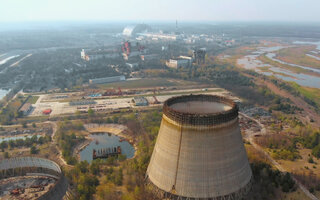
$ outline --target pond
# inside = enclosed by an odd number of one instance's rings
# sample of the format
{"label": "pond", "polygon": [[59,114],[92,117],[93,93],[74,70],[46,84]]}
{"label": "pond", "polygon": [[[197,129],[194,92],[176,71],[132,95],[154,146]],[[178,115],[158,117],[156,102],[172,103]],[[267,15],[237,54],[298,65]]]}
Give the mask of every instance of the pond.
{"label": "pond", "polygon": [[93,150],[99,150],[109,148],[114,148],[120,146],[122,154],[126,156],[126,158],[131,158],[133,157],[135,153],[135,149],[134,148],[129,142],[125,140],[121,141],[119,137],[115,135],[108,133],[94,133],[89,136],[93,139],[92,140],[89,145],[88,145],[81,151],[80,152],[80,160],[82,161],[87,160],[90,164],[93,159]]}

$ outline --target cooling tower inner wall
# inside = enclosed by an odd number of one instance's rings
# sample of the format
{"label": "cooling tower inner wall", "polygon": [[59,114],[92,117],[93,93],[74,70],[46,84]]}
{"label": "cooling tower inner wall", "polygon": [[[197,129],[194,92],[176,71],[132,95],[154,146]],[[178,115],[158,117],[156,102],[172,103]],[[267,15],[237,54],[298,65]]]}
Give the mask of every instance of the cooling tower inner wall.
{"label": "cooling tower inner wall", "polygon": [[172,104],[170,107],[175,110],[181,112],[189,113],[204,114],[217,113],[229,110],[231,109],[231,106],[227,105],[223,103],[214,102],[200,101],[189,101],[187,102],[183,102]]}
{"label": "cooling tower inner wall", "polygon": [[[193,95],[189,96],[176,97],[168,100],[164,105],[164,112],[156,144],[148,167],[147,174],[149,180],[159,189],[168,193],[183,197],[196,198],[202,199],[209,198],[214,198],[234,194],[246,188],[252,178],[252,174],[243,143],[238,122],[238,110],[236,105],[232,101],[221,97],[206,95]],[[209,108],[201,113],[199,108],[206,108],[202,106],[217,107],[213,108]],[[188,104],[197,108],[186,108]]]}

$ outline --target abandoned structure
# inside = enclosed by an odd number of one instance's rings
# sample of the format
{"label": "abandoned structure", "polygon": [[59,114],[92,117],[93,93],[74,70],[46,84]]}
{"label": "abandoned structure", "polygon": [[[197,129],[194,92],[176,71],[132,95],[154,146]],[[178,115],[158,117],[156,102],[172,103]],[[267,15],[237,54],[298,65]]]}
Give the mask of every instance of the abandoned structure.
{"label": "abandoned structure", "polygon": [[206,200],[222,200],[226,199],[230,200],[241,199],[248,193],[251,187],[252,173],[242,139],[238,122],[238,107],[233,101],[223,97],[208,95],[191,95],[170,98],[164,103],[162,120],[158,136],[146,174],[147,183],[152,186],[155,192],[159,197],[167,199]]}
{"label": "abandoned structure", "polygon": [[206,49],[204,48],[199,48],[201,49],[197,49],[193,51],[193,58],[196,64],[203,64],[205,63]]}
{"label": "abandoned structure", "polygon": [[[14,157],[16,158],[5,159],[0,161],[0,182],[6,179],[14,177],[25,177],[25,179],[31,176],[36,176],[53,178],[55,181],[54,185],[44,194],[35,199],[42,200],[55,200],[62,199],[66,194],[68,188],[68,184],[67,180],[64,176],[62,171],[58,164],[50,160],[42,158],[32,157]],[[24,188],[18,188],[10,192],[14,195],[20,195],[18,194],[24,195]],[[14,198],[28,199],[21,196],[17,196]],[[44,187],[40,185],[38,186],[30,186],[34,188]],[[8,191],[0,191],[1,196],[1,192],[8,193]]]}

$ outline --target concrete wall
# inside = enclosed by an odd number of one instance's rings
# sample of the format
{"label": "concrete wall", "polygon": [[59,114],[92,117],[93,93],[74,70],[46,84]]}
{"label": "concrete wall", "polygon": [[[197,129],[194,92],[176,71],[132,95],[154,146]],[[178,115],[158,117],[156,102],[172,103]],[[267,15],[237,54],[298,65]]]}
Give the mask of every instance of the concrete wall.
{"label": "concrete wall", "polygon": [[68,188],[68,183],[61,170],[58,164],[50,160],[42,158],[32,157],[19,157],[15,158],[5,159],[0,162],[0,179],[3,179],[11,177],[20,176],[24,176],[30,173],[38,173],[52,177],[52,176],[57,178],[57,181],[51,189],[45,194],[38,198],[40,200],[59,200],[63,198]]}
{"label": "concrete wall", "polygon": [[204,125],[200,126],[186,125],[182,126],[169,118],[164,114],[158,136],[147,172],[148,179],[161,190],[180,196],[196,198],[210,198],[224,196],[241,190],[247,186],[252,178],[252,174],[242,140],[238,123],[238,118],[219,125],[209,126]]}
{"label": "concrete wall", "polygon": [[90,84],[97,84],[108,83],[121,81],[125,81],[125,76],[121,75],[122,76],[107,77],[103,78],[91,79],[89,81]]}

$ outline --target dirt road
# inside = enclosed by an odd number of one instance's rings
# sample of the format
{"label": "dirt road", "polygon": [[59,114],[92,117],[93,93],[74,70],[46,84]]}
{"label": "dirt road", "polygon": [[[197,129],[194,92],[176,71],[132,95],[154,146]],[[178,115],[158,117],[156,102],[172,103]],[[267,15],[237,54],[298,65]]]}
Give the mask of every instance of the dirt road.
{"label": "dirt road", "polygon": [[[55,135],[58,128],[56,123],[54,122],[48,121],[43,123],[50,123],[52,126],[53,131],[51,137],[53,143],[57,145],[57,142],[55,140]],[[62,154],[62,150],[61,152],[60,148],[57,147],[57,148],[59,152],[59,153],[58,157],[62,164],[68,166],[72,166],[68,164],[67,163],[63,157]]]}

